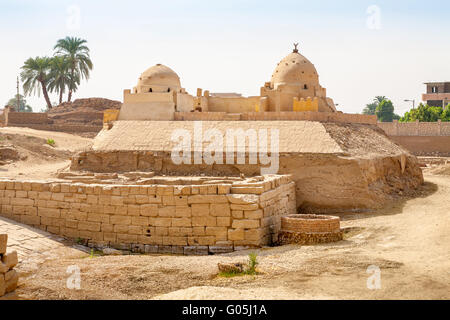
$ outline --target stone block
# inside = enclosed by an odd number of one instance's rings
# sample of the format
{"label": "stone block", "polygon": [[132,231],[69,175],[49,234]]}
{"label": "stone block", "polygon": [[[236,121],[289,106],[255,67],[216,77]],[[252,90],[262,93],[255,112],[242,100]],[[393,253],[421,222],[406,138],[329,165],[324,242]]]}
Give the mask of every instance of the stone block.
{"label": "stone block", "polygon": [[5,264],[8,269],[10,269],[16,266],[18,262],[18,256],[16,251],[12,251],[12,252],[5,254],[2,256],[1,261]]}
{"label": "stone block", "polygon": [[184,249],[184,254],[187,255],[208,255],[208,246],[185,246]]}
{"label": "stone block", "polygon": [[208,204],[192,204],[191,206],[192,212],[192,216],[194,217],[198,217],[200,216],[205,217],[210,215],[210,205]]}
{"label": "stone block", "polygon": [[228,240],[235,241],[240,240],[244,240],[245,238],[245,234],[244,229],[228,229]]}
{"label": "stone block", "polygon": [[211,204],[210,213],[212,216],[223,217],[227,217],[231,216],[231,214],[230,205],[227,203],[223,203],[219,204]]}
{"label": "stone block", "polygon": [[0,234],[0,255],[6,253],[7,245],[8,235],[6,234]]}

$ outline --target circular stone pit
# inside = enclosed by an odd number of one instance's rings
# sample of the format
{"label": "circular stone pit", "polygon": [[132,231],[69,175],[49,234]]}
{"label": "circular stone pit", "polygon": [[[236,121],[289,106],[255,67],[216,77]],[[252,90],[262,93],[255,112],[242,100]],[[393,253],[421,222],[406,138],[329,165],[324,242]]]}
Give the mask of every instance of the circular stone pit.
{"label": "circular stone pit", "polygon": [[336,242],[343,239],[343,232],[340,228],[340,218],[335,216],[317,215],[310,214],[306,215],[298,214],[281,217],[281,230],[278,237],[278,245],[293,244],[301,244],[306,245],[332,242]]}

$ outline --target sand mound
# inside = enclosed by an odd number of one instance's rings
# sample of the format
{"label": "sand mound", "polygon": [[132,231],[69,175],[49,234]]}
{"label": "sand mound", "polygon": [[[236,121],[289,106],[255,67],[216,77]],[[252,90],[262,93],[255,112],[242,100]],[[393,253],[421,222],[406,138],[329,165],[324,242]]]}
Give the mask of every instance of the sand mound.
{"label": "sand mound", "polygon": [[56,124],[73,124],[96,125],[102,125],[103,117],[103,111],[107,109],[119,109],[122,103],[118,101],[101,98],[89,98],[85,99],[77,99],[72,102],[67,102],[63,103],[58,106],[51,109],[48,114],[49,118]]}
{"label": "sand mound", "polygon": [[443,175],[450,176],[450,164],[445,164],[447,165],[444,165],[429,169],[428,171],[427,169],[427,173],[435,175]]}

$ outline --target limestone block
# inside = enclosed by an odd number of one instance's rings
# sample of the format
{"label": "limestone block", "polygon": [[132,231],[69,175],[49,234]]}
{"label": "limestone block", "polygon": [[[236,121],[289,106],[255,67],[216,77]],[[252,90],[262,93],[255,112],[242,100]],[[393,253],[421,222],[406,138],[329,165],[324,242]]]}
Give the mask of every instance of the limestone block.
{"label": "limestone block", "polygon": [[131,204],[127,206],[127,215],[132,216],[139,216],[141,211],[141,207],[138,205],[133,205]]}
{"label": "limestone block", "polygon": [[115,226],[114,224],[113,231],[116,233],[128,233],[129,227],[129,225],[121,224],[116,224]]}
{"label": "limestone block", "polygon": [[60,216],[60,209],[52,208],[45,208],[39,207],[38,210],[38,215],[42,217],[57,218],[61,217]]}
{"label": "limestone block", "polygon": [[192,223],[190,218],[173,218],[172,221],[172,226],[175,227],[191,227]]}
{"label": "limestone block", "polygon": [[162,196],[160,195],[150,195],[148,199],[148,202],[151,204],[161,204],[162,202]]}
{"label": "limestone block", "polygon": [[231,226],[231,218],[229,217],[217,217],[217,226],[222,226],[227,227]]}
{"label": "limestone block", "polygon": [[233,220],[232,224],[232,228],[239,228],[246,229],[259,228],[260,226],[260,222],[259,220],[255,220],[243,219],[241,220]]}
{"label": "limestone block", "polygon": [[131,234],[139,235],[143,234],[143,227],[141,226],[136,226],[130,225],[132,226],[128,226],[128,233]]}
{"label": "limestone block", "polygon": [[193,226],[192,229],[192,234],[195,236],[201,236],[205,235],[205,227],[203,226]]}
{"label": "limestone block", "polygon": [[148,226],[149,222],[149,221],[148,217],[143,216],[139,216],[135,217],[133,216],[131,221],[132,225],[143,226]]}
{"label": "limestone block", "polygon": [[16,190],[16,198],[27,198],[28,194],[28,192],[26,191],[20,191]]}
{"label": "limestone block", "polygon": [[214,246],[209,246],[209,252],[213,254],[216,254],[229,253],[233,251],[233,246],[231,245],[216,245]]}
{"label": "limestone block", "polygon": [[244,211],[242,210],[233,210],[232,209],[231,214],[234,219],[242,219],[244,216]]}
{"label": "limestone block", "polygon": [[167,237],[163,237],[163,245],[180,246],[186,246],[188,243],[188,237],[178,236],[180,237],[168,236]]}
{"label": "limestone block", "polygon": [[121,216],[115,215],[110,217],[110,223],[113,224],[118,224],[127,225],[131,224],[131,217],[129,216]]}
{"label": "limestone block", "polygon": [[246,210],[251,211],[259,209],[259,205],[257,204],[230,204],[231,210]]}
{"label": "limestone block", "polygon": [[230,205],[227,203],[219,204],[211,204],[210,212],[212,216],[223,217],[227,217],[231,216],[231,214]]}
{"label": "limestone block", "polygon": [[157,218],[152,217],[150,218],[149,219],[149,223],[151,226],[162,227],[170,227],[171,225],[172,220],[171,218],[161,217],[155,217]]}
{"label": "limestone block", "polygon": [[158,251],[158,246],[156,245],[152,245],[146,244],[144,247],[144,252],[147,253],[157,253]]}
{"label": "limestone block", "polygon": [[137,235],[127,234],[123,234],[119,233],[118,235],[117,233],[117,241],[120,243],[136,243],[138,238],[138,236]]}
{"label": "limestone block", "polygon": [[12,252],[3,255],[1,261],[5,264],[8,269],[10,269],[16,266],[18,262],[18,256],[16,251],[12,251]]}
{"label": "limestone block", "polygon": [[192,213],[191,207],[187,206],[176,206],[175,209],[175,217],[191,217]]}
{"label": "limestone block", "polygon": [[220,195],[224,195],[229,194],[231,189],[231,185],[218,185],[218,188],[217,193]]}
{"label": "limestone block", "polygon": [[194,217],[205,216],[209,216],[210,214],[210,205],[208,204],[193,204],[191,205],[192,211],[192,216]]}
{"label": "limestone block", "polygon": [[0,234],[0,254],[4,254],[6,253],[7,245],[8,235],[6,234]]}
{"label": "limestone block", "polygon": [[224,195],[205,195],[199,194],[201,195],[193,195],[188,197],[188,203],[191,204],[200,204],[219,203],[227,203],[228,201],[226,196]]}
{"label": "limestone block", "polygon": [[259,219],[263,218],[264,214],[263,215],[263,210],[259,209],[260,210],[248,211],[244,211],[244,215],[246,219]]}
{"label": "limestone block", "polygon": [[137,205],[138,204],[145,204],[149,203],[149,197],[145,195],[136,195],[135,197]]}
{"label": "limestone block", "polygon": [[240,240],[244,240],[245,238],[245,234],[244,229],[228,229],[228,240],[235,241]]}
{"label": "limestone block", "polygon": [[211,236],[215,236],[216,240],[227,240],[228,230],[228,228],[226,227],[206,227],[205,232],[206,235]]}
{"label": "limestone block", "polygon": [[4,296],[6,292],[6,282],[4,276],[4,274],[0,274],[0,297]]}
{"label": "limestone block", "polygon": [[169,236],[189,236],[193,235],[193,231],[192,227],[169,227]]}
{"label": "limestone block", "polygon": [[202,216],[200,217],[192,217],[192,225],[193,227],[200,226],[216,226],[216,217]]}
{"label": "limestone block", "polygon": [[140,206],[140,215],[143,216],[152,217],[156,217],[158,214],[158,208],[157,204],[146,204]]}
{"label": "limestone block", "polygon": [[191,246],[195,245],[204,246],[214,245],[215,243],[215,237],[213,236],[203,236],[199,237],[188,237],[188,245]]}
{"label": "limestone block", "polygon": [[233,194],[231,195],[227,195],[227,199],[228,199],[230,203],[235,204],[243,205],[248,204],[256,204],[259,202],[259,198],[257,195],[247,194]]}
{"label": "limestone block", "polygon": [[163,217],[175,217],[176,213],[176,207],[174,206],[164,206],[166,207],[159,208],[158,211],[158,216]]}
{"label": "limestone block", "polygon": [[208,246],[185,246],[184,249],[184,254],[187,255],[208,255]]}
{"label": "limestone block", "polygon": [[262,240],[260,239],[265,235],[265,231],[263,228],[259,228],[257,229],[253,229],[245,230],[245,240],[256,241]]}

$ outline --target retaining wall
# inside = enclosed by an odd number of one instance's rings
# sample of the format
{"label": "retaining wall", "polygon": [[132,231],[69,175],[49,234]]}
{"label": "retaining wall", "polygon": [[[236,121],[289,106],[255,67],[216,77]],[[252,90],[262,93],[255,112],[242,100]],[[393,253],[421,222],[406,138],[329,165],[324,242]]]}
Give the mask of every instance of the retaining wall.
{"label": "retaining wall", "polygon": [[272,176],[259,183],[239,186],[223,184],[193,185],[144,185],[140,186],[120,185],[91,185],[79,183],[32,181],[0,180],[0,215],[63,236],[74,239],[83,239],[93,246],[106,246],[143,252],[202,253],[213,253],[231,251],[242,247],[268,245],[277,239],[281,224],[281,216],[295,213],[295,187],[289,176]]}

